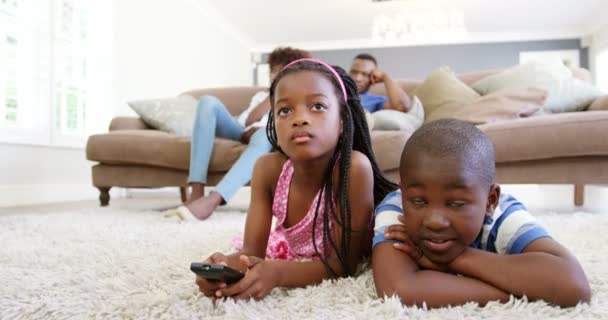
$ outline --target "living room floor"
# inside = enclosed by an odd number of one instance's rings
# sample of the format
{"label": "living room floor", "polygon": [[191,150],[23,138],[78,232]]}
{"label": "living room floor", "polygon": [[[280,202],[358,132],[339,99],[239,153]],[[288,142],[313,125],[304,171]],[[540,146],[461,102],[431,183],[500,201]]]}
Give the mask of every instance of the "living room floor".
{"label": "living room floor", "polygon": [[231,242],[242,234],[249,197],[247,188],[241,190],[234,199],[203,223],[183,223],[176,219],[163,217],[160,211],[180,204],[179,193],[176,188],[147,191],[142,190],[116,191],[126,197],[113,197],[109,207],[100,208],[96,200],[0,209],[0,256],[3,290],[0,296],[0,319],[81,318],[122,318],[305,319],[327,318],[378,319],[408,318],[413,319],[508,319],[605,319],[608,297],[607,271],[608,249],[604,244],[608,240],[605,231],[608,227],[608,186],[586,187],[586,207],[573,207],[573,186],[504,185],[502,190],[519,198],[566,247],[575,252],[587,274],[593,294],[591,303],[565,309],[553,307],[541,301],[530,302],[525,299],[512,299],[506,304],[491,303],[484,307],[469,304],[457,307],[432,309],[404,307],[394,298],[381,303],[375,293],[370,269],[359,276],[297,289],[275,289],[264,300],[235,303],[229,300],[215,304],[200,296],[188,266],[213,252],[231,250]]}

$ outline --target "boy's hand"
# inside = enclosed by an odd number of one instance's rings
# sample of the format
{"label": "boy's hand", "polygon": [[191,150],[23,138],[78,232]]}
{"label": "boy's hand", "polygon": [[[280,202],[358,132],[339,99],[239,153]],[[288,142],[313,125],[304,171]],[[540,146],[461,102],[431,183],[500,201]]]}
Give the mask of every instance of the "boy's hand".
{"label": "boy's hand", "polygon": [[270,293],[273,288],[277,286],[277,273],[272,262],[253,256],[247,256],[241,255],[240,259],[247,267],[247,271],[242,279],[236,283],[225,288],[217,290],[216,297],[232,297],[236,299],[248,299],[252,298],[259,300],[263,298]]}
{"label": "boy's hand", "polygon": [[[216,297],[216,291],[227,286],[225,283],[217,281],[210,281],[201,277],[197,275],[196,278],[196,283],[198,286],[201,293],[215,301]],[[221,253],[217,252],[211,255],[204,261],[205,263],[218,264],[228,265],[228,258]]]}
{"label": "boy's hand", "polygon": [[390,226],[385,229],[385,238],[388,240],[395,240],[400,242],[394,242],[393,246],[397,249],[407,254],[411,257],[416,261],[421,257],[421,253],[411,240],[407,234],[406,230],[405,225],[401,224],[396,224]]}
{"label": "boy's hand", "polygon": [[[406,226],[402,224],[389,226],[385,231],[385,238],[387,239],[400,241],[393,244],[394,248],[408,254],[421,268],[445,272],[451,271],[447,265],[439,265],[428,259],[420,248],[413,243],[407,234],[405,227]],[[404,224],[403,216],[399,216],[399,220]]]}

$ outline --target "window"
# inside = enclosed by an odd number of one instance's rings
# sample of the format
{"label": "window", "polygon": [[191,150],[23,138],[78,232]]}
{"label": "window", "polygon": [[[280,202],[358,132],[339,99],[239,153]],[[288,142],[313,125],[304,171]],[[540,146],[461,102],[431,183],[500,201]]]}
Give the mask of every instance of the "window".
{"label": "window", "polygon": [[91,2],[84,0],[0,0],[0,142],[28,143],[50,145],[83,145],[86,137],[87,77],[87,9]]}
{"label": "window", "polygon": [[53,38],[54,76],[53,97],[54,141],[69,144],[69,140],[77,140],[85,135],[85,123],[87,99],[86,85],[87,75],[87,59],[86,54],[87,42],[87,22],[86,11],[82,0],[55,0],[54,19],[55,24]]}
{"label": "window", "polygon": [[2,6],[0,12],[7,23],[3,25],[4,33],[2,37],[4,41],[3,48],[4,56],[2,60],[5,72],[2,83],[3,120],[8,123],[16,123],[17,119],[17,86],[16,82],[17,76],[16,70],[17,58],[17,50],[16,25],[15,21],[17,10],[17,0],[12,1],[2,0]]}
{"label": "window", "polygon": [[50,70],[49,24],[50,20],[48,14],[50,6],[40,3],[34,3],[34,1],[14,0],[0,0],[0,130],[1,128],[0,140],[11,142],[44,143],[48,141],[49,117],[48,112],[49,108]]}
{"label": "window", "polygon": [[608,47],[599,52],[596,58],[596,65],[597,85],[603,92],[608,93]]}

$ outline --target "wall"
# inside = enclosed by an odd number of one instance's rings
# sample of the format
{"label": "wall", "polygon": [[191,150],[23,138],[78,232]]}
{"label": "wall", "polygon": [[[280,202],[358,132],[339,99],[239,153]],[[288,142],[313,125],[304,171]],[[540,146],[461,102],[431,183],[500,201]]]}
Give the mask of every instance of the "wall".
{"label": "wall", "polygon": [[201,0],[152,1],[142,0],[117,1],[118,31],[116,37],[116,46],[117,68],[115,74],[115,82],[117,89],[116,101],[114,105],[116,115],[136,115],[125,103],[131,100],[170,97],[194,88],[240,85],[252,85],[252,66],[250,55],[251,41],[231,28],[212,7]]}
{"label": "wall", "polygon": [[34,146],[0,144],[0,207],[42,203],[80,200],[97,198],[98,194],[90,182],[90,162],[86,161],[83,148],[69,148]]}
{"label": "wall", "polygon": [[600,28],[591,34],[588,38],[590,43],[589,52],[589,59],[591,71],[593,75],[595,80],[597,80],[597,70],[596,63],[595,59],[601,50],[608,50],[608,25],[604,25],[604,26]]}
{"label": "wall", "polygon": [[389,71],[394,78],[423,79],[434,69],[440,66],[450,66],[455,72],[464,72],[502,68],[514,65],[519,63],[519,52],[525,51],[563,50],[574,49],[581,50],[581,66],[588,67],[587,55],[585,50],[580,47],[580,39],[570,39],[566,40],[554,40],[496,43],[443,45],[380,48],[313,51],[313,55],[330,63],[339,65],[348,70],[353,57],[362,52],[370,53],[378,59],[380,69]]}
{"label": "wall", "polygon": [[[250,44],[234,30],[202,0],[147,1],[141,0],[114,0],[112,20],[104,22],[113,33],[108,39],[110,48],[104,58],[108,65],[104,102],[95,101],[96,109],[92,111],[94,132],[105,131],[112,115],[132,114],[125,102],[129,100],[171,96],[195,87],[242,85],[251,85]],[[31,204],[92,199],[99,195],[91,185],[90,170],[92,163],[87,161],[83,148],[69,148],[7,144],[0,144],[0,207]],[[121,193],[115,190],[114,195]]]}

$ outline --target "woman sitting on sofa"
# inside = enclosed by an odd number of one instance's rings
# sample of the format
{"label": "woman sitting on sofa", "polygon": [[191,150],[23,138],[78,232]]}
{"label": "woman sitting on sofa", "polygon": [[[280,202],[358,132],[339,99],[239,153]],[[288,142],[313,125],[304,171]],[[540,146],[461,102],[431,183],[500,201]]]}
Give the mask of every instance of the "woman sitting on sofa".
{"label": "woman sitting on sofa", "polygon": [[[208,218],[219,205],[229,201],[234,194],[251,179],[254,165],[257,159],[270,151],[272,147],[267,138],[265,129],[270,105],[268,91],[260,91],[252,97],[249,107],[235,119],[220,100],[212,96],[202,96],[198,104],[193,128],[188,182],[191,187],[191,192],[183,206],[171,211],[184,220],[202,220]],[[241,142],[248,145],[237,161],[217,185],[215,190],[204,196],[204,192],[214,141],[216,136]],[[311,57],[310,52],[296,49],[290,47],[278,48],[271,52],[268,58],[271,74],[271,81],[282,68],[292,61]]]}

